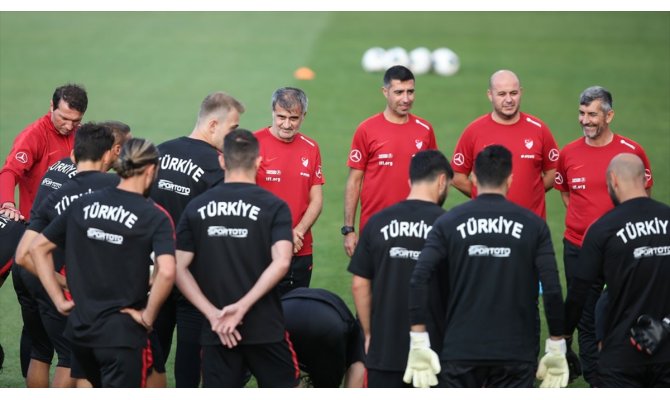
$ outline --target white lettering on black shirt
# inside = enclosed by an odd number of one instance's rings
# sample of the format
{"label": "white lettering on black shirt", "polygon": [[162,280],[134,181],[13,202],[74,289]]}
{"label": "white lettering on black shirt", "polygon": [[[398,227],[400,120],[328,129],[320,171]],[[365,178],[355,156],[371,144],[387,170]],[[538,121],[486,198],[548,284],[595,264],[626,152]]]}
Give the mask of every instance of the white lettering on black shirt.
{"label": "white lettering on black shirt", "polygon": [[175,157],[168,154],[161,157],[160,168],[166,170],[172,170],[178,172],[183,173],[191,177],[195,182],[199,182],[199,180],[202,176],[204,174],[204,170],[196,164],[190,159],[186,160]]}
{"label": "white lettering on black shirt", "polygon": [[469,236],[481,234],[503,234],[510,235],[515,238],[520,239],[524,225],[518,222],[504,218],[502,215],[496,218],[470,218],[465,222],[460,224],[456,228],[460,233],[463,239]]}
{"label": "white lettering on black shirt", "polygon": [[634,249],[634,258],[638,259],[641,258],[660,256],[670,256],[670,246],[666,246],[652,247],[645,246]]}
{"label": "white lettering on black shirt", "polygon": [[394,219],[388,224],[382,227],[379,231],[384,235],[384,239],[387,240],[401,236],[404,237],[413,237],[426,239],[428,234],[432,228],[432,226],[426,224],[423,220],[418,222],[402,221],[398,221]]}
{"label": "white lettering on black shirt", "polygon": [[203,220],[209,217],[226,216],[239,216],[248,218],[255,221],[257,220],[260,208],[251,204],[247,203],[242,200],[223,202],[212,201],[197,209],[197,211]]}
{"label": "white lettering on black shirt", "polygon": [[86,192],[81,193],[62,197],[61,199],[54,207],[59,215],[63,213],[72,202],[73,201],[81,196],[93,193],[93,192],[94,191],[89,188]]}
{"label": "white lettering on black shirt", "polygon": [[87,231],[87,237],[94,240],[105,241],[112,244],[121,245],[123,242],[123,236],[114,234],[108,233],[96,228],[90,227]]}
{"label": "white lettering on black shirt", "polygon": [[61,183],[56,182],[49,178],[44,178],[41,183],[42,186],[45,186],[50,187],[55,190],[59,189],[62,185]]}
{"label": "white lettering on black shirt", "polygon": [[164,190],[171,191],[177,194],[185,196],[189,196],[192,190],[188,187],[182,186],[176,184],[171,181],[164,179],[159,179],[158,184],[158,189]]}
{"label": "white lettering on black shirt", "polygon": [[645,236],[662,234],[667,235],[668,220],[661,220],[657,217],[652,220],[637,222],[627,222],[623,228],[617,231],[616,235],[626,244],[629,240],[633,240],[639,237]]}
{"label": "white lettering on black shirt", "polygon": [[66,175],[70,178],[72,178],[75,174],[76,176],[76,166],[77,165],[64,163],[60,161],[58,161],[52,165],[48,170],[53,171],[60,172]]}
{"label": "white lettering on black shirt", "polygon": [[95,202],[95,203],[88,205],[83,208],[84,214],[84,219],[102,219],[117,222],[122,224],[129,228],[132,228],[138,218],[135,214],[124,209],[123,205],[117,206],[111,206]]}
{"label": "white lettering on black shirt", "polygon": [[471,245],[468,249],[468,255],[471,256],[509,257],[511,254],[511,249],[507,247],[489,247],[485,245]]}
{"label": "white lettering on black shirt", "polygon": [[397,258],[417,260],[421,252],[422,251],[413,250],[402,247],[392,247],[389,251],[389,256],[392,258]]}
{"label": "white lettering on black shirt", "polygon": [[207,230],[208,236],[213,237],[223,237],[242,238],[246,238],[248,235],[248,229],[242,228],[231,228],[223,226],[209,226]]}

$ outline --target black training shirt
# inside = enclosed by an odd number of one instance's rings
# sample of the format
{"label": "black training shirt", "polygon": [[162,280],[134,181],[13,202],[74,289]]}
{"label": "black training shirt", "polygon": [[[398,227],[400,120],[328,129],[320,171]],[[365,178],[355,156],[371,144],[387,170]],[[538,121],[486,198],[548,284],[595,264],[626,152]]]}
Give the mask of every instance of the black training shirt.
{"label": "black training shirt", "polygon": [[430,232],[411,279],[410,296],[410,317],[412,324],[426,323],[427,285],[436,275],[445,301],[445,333],[441,359],[465,361],[511,361],[536,362],[539,348],[538,315],[538,280],[542,282],[547,320],[551,335],[562,335],[564,318],[562,295],[550,233],[546,223],[536,215],[496,194],[481,194],[475,199],[456,207],[439,218]]}

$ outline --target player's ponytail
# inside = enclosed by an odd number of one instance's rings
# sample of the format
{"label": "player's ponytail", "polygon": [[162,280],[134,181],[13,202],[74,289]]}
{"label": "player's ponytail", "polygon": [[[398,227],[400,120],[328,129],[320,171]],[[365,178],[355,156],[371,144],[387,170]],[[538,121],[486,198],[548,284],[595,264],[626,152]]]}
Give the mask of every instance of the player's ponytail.
{"label": "player's ponytail", "polygon": [[158,165],[159,153],[153,143],[145,139],[138,138],[134,138],[127,141],[124,145],[114,167],[118,175],[124,178],[129,178],[141,174],[148,165]]}

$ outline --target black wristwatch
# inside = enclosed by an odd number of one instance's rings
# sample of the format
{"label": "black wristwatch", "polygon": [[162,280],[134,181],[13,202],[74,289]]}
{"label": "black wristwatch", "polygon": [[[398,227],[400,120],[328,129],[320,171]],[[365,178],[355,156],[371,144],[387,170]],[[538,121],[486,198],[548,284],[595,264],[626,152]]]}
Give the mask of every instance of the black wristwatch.
{"label": "black wristwatch", "polygon": [[346,226],[346,225],[341,228],[341,234],[343,235],[347,235],[350,233],[355,232],[355,230],[353,226]]}

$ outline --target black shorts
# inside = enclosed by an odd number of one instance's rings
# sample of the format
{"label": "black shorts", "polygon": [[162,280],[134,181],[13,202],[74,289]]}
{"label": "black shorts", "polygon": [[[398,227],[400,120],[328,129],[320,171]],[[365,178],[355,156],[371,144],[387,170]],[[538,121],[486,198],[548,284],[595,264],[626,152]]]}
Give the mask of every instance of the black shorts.
{"label": "black shorts", "polygon": [[176,323],[177,301],[181,295],[175,287],[162,305],[154,324],[154,330],[158,338],[164,359],[168,359],[170,352]]}
{"label": "black shorts", "polygon": [[256,378],[259,388],[289,388],[297,386],[300,372],[297,363],[296,357],[287,333],[284,340],[275,343],[244,345],[239,345],[231,349],[220,345],[202,345],[203,387],[209,388],[224,387],[241,387],[245,384],[247,371],[251,372]]}
{"label": "black shorts", "polygon": [[495,388],[532,388],[534,384],[537,364],[530,362],[490,362],[492,363],[478,362],[441,361],[441,371],[438,377],[438,387],[455,388],[482,388],[486,387]]}
{"label": "black shorts", "polygon": [[50,299],[41,299],[37,299],[41,321],[53,346],[56,351],[58,358],[57,367],[71,368],[71,344],[63,335],[67,321],[67,317],[59,313],[53,304]]}
{"label": "black shorts", "polygon": [[287,273],[278,284],[277,287],[280,297],[291,290],[300,287],[309,287],[311,280],[313,264],[313,257],[310,253],[309,255],[299,256],[293,256]]}
{"label": "black shorts", "polygon": [[84,347],[72,344],[72,352],[77,378],[82,377],[88,380],[94,387],[113,388],[136,388],[143,387],[146,377],[145,373],[146,369],[144,355],[145,348],[133,348],[121,347],[99,348]]}
{"label": "black shorts", "polygon": [[[145,357],[150,357],[150,362],[149,360],[145,363],[147,368],[150,370],[153,370],[159,373],[165,373],[166,371],[165,365],[166,361],[164,354],[161,347],[160,341],[157,334],[155,330],[148,334],[149,345],[147,349],[145,349]],[[150,375],[150,371],[148,371],[147,375]]]}
{"label": "black shorts", "polygon": [[[142,355],[144,369],[144,377],[143,381],[154,371],[161,373],[166,373],[165,364],[160,347],[160,345],[155,337],[153,331],[149,335],[149,342],[147,346],[143,348]],[[72,357],[71,362],[71,377],[77,379],[86,379],[86,375],[82,367],[77,361],[76,357]]]}
{"label": "black shorts", "polygon": [[182,295],[178,298],[176,309],[177,331],[177,341],[174,366],[175,384],[176,387],[199,387],[201,378],[201,349],[200,342],[201,332],[206,321],[201,312],[194,306]]}
{"label": "black shorts", "polygon": [[[45,328],[40,317],[38,304],[28,288],[26,281],[33,283],[39,284],[39,280],[19,265],[14,264],[12,268],[12,278],[14,287],[21,310],[21,314],[23,322],[23,329],[22,334],[26,335],[30,344],[30,358],[45,363],[50,364],[52,360],[54,352],[54,347],[50,340]],[[28,366],[22,364],[22,371],[24,376],[26,376]]]}

